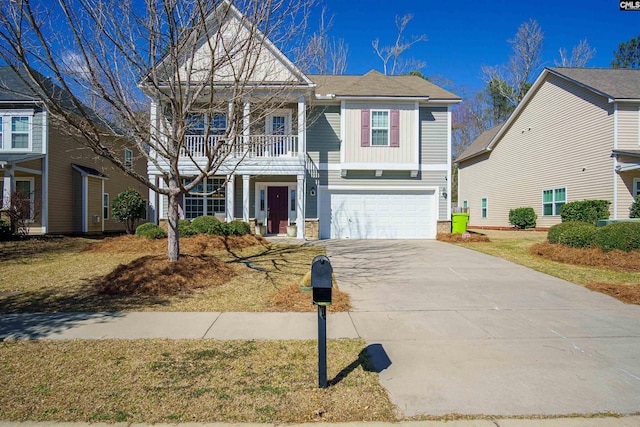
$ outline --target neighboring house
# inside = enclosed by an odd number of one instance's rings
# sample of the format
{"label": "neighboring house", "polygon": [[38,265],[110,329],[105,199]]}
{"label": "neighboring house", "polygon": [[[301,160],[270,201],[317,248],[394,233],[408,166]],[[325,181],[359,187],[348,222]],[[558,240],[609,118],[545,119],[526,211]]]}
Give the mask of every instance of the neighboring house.
{"label": "neighboring house", "polygon": [[538,217],[537,226],[548,227],[560,222],[560,209],[565,203],[587,199],[603,199],[611,202],[610,211],[612,219],[628,218],[630,206],[640,190],[640,70],[623,69],[547,68],[541,74],[507,121],[502,125],[487,131],[456,159],[459,167],[459,205],[470,209],[470,226],[509,226],[508,216],[511,208],[533,207]]}
{"label": "neighboring house", "polygon": [[[218,175],[207,179],[195,194],[188,194],[182,199],[181,214],[189,220],[200,215],[216,215],[227,220],[264,221],[269,234],[284,234],[288,224],[296,223],[298,238],[435,238],[437,230],[450,231],[451,106],[461,101],[459,97],[417,76],[385,76],[373,70],[362,76],[306,75],[268,40],[261,60],[276,68],[278,81],[294,81],[296,89],[284,106],[266,117],[263,124],[244,128],[243,135]],[[149,197],[155,221],[161,222],[167,219],[167,197],[151,192]],[[186,135],[186,146],[194,158],[203,157],[204,135]],[[162,172],[149,162],[149,178],[163,186]],[[164,111],[161,100],[155,98],[151,116],[156,117]],[[185,164],[182,175],[197,174],[196,166]],[[209,121],[225,126],[224,112]],[[244,114],[251,116],[251,99],[245,99]],[[254,85],[271,88],[277,82],[265,82],[263,78]],[[233,7],[228,19],[240,20],[240,12]],[[218,193],[212,196],[201,195],[205,185],[208,193],[218,189]],[[212,145],[217,138],[214,134],[207,143]],[[255,97],[262,95],[255,89]]]}
{"label": "neighboring house", "polygon": [[[98,156],[65,130],[69,126],[55,121],[44,107],[37,94],[30,90],[21,77],[10,68],[0,66],[0,184],[3,207],[8,207],[12,192],[19,192],[29,196],[32,201],[32,219],[29,229],[30,234],[53,233],[57,234],[100,233],[107,231],[124,231],[125,225],[112,219],[110,203],[117,194],[129,187],[136,189],[146,198],[146,188]],[[140,174],[146,175],[146,162],[136,157],[133,151],[123,144],[121,154]],[[61,102],[65,102],[64,91],[47,81],[49,87],[61,95]],[[120,140],[114,135],[114,143]]]}

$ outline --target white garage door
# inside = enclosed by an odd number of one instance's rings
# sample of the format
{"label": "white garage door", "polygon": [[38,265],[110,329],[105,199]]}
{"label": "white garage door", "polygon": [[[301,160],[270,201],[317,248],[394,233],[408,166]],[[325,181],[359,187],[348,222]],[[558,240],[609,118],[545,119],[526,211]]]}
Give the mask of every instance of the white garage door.
{"label": "white garage door", "polygon": [[321,194],[321,205],[320,230],[321,238],[382,239],[432,239],[436,238],[437,218],[437,207],[435,191],[361,191],[347,191],[323,190]]}

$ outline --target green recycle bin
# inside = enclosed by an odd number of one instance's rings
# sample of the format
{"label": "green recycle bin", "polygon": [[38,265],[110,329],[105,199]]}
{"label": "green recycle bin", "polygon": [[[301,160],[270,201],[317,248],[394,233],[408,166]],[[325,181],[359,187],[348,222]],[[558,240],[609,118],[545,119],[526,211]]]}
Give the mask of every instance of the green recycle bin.
{"label": "green recycle bin", "polygon": [[452,213],[452,233],[459,233],[461,234],[467,232],[467,226],[469,219],[469,213]]}

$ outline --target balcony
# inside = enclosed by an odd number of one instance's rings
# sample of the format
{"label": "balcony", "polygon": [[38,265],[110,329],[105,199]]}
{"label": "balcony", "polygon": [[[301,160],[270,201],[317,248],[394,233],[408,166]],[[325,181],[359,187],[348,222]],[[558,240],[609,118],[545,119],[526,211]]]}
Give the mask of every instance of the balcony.
{"label": "balcony", "polygon": [[[260,159],[283,158],[298,158],[298,135],[252,135],[250,136],[238,136],[233,143],[228,142],[222,146],[222,152],[219,152],[220,155],[227,155],[232,158],[247,158]],[[207,157],[207,153],[211,153],[224,137],[213,135],[207,137],[200,135],[187,135],[181,153],[182,156],[189,156],[193,158]]]}

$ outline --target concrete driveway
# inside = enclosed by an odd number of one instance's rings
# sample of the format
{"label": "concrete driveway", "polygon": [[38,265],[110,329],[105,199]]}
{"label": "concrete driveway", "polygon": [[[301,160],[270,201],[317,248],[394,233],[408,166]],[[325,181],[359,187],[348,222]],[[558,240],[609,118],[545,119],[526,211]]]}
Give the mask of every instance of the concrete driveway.
{"label": "concrete driveway", "polygon": [[380,372],[380,380],[401,412],[408,416],[422,414],[551,415],[611,412],[626,414],[640,412],[640,307],[627,305],[607,296],[503,260],[437,241],[324,240],[340,288],[351,294],[354,310],[350,315],[360,337],[387,353],[375,355],[382,360],[387,356],[391,364]]}

